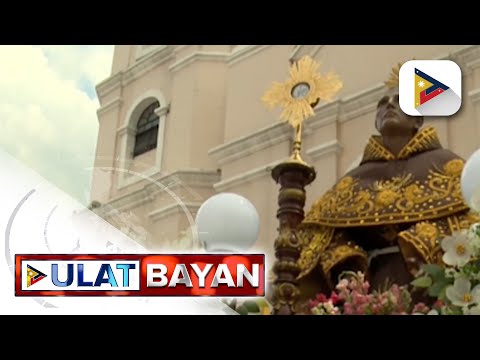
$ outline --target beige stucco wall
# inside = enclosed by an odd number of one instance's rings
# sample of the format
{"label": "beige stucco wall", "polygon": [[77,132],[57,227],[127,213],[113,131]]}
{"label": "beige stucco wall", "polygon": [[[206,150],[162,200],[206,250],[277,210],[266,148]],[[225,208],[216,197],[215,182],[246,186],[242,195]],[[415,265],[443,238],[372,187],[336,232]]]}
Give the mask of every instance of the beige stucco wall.
{"label": "beige stucco wall", "polygon": [[[170,109],[164,117],[165,125],[162,158],[158,161],[156,150],[135,159],[131,168],[161,182],[169,178],[169,174],[182,170],[196,170],[194,177],[183,175],[185,186],[193,191],[182,193],[182,199],[188,206],[193,217],[200,203],[216,192],[236,192],[246,197],[257,207],[261,220],[261,231],[255,248],[272,256],[276,228],[277,186],[270,177],[271,168],[290,154],[292,129],[278,121],[279,111],[269,112],[259,99],[274,81],[284,81],[287,77],[290,56],[310,55],[321,62],[323,71],[335,71],[344,80],[344,87],[334,102],[318,106],[314,117],[306,122],[302,157],[317,169],[317,180],[307,188],[307,207],[355,163],[370,135],[375,133],[374,120],[376,103],[385,92],[383,84],[394,64],[411,59],[450,59],[458,63],[463,72],[463,105],[461,111],[449,118],[429,119],[426,123],[435,125],[444,145],[466,158],[480,146],[480,47],[460,45],[412,46],[258,45],[197,45],[153,46],[143,56],[138,46],[121,46],[115,48],[111,77],[100,84],[97,89],[102,107],[99,111],[99,135],[96,166],[127,166],[121,159],[128,156],[121,144],[124,125],[136,121],[127,117],[133,105],[150,91],[160,92]],[[144,219],[143,225],[156,238],[152,245],[161,246],[163,237],[174,237],[176,232],[189,225],[185,213],[171,211],[176,200],[164,192],[153,193],[144,203],[135,205],[133,193],[152,186],[146,179],[129,184],[119,181],[118,173],[97,172],[93,176],[92,199],[103,203],[122,204],[123,211],[133,211]],[[193,181],[196,175],[201,181]]]}

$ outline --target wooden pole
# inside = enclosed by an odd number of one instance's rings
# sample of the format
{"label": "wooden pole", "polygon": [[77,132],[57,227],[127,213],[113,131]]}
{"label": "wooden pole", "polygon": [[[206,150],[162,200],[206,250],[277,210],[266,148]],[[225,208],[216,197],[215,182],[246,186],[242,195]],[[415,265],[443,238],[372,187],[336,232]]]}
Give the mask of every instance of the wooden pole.
{"label": "wooden pole", "polygon": [[300,271],[297,262],[300,255],[302,245],[296,236],[294,229],[304,220],[305,191],[305,187],[314,181],[316,174],[314,168],[302,161],[297,161],[292,159],[276,166],[272,171],[272,177],[280,186],[278,198],[278,206],[277,217],[279,221],[278,236],[274,243],[276,260],[273,269],[276,276],[273,288],[273,295],[272,299],[274,310],[274,314],[281,315],[294,315],[297,311],[296,307],[299,294],[297,283],[297,277]]}

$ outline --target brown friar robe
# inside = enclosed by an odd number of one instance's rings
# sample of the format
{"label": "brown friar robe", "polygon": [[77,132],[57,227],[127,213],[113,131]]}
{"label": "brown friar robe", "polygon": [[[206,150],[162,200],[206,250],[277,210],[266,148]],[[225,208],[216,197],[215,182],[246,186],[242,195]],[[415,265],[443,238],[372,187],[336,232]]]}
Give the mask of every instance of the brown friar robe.
{"label": "brown friar robe", "polygon": [[[442,147],[434,127],[426,127],[419,131],[396,157],[383,146],[381,136],[372,136],[367,145],[360,165],[345,175],[328,191],[311,206],[297,232],[304,245],[299,260],[300,271],[299,280],[307,297],[319,291],[318,286],[311,286],[321,284],[322,290],[329,289],[337,282],[339,274],[346,270],[359,270],[365,272],[373,287],[378,289],[386,280],[401,285],[411,281],[412,275],[421,263],[441,263],[442,252],[439,241],[454,231],[468,227],[479,219],[471,214],[461,195],[460,180],[464,162],[459,156]],[[400,252],[376,257],[369,263],[369,252],[398,245]]]}

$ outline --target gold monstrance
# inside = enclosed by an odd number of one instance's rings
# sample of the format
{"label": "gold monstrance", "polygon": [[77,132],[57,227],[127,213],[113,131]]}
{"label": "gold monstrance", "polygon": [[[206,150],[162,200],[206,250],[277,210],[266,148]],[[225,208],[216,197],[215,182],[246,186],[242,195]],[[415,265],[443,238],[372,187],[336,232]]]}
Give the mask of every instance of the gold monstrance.
{"label": "gold monstrance", "polygon": [[308,56],[305,56],[291,66],[289,73],[290,77],[283,83],[275,82],[270,90],[268,90],[262,98],[263,102],[269,107],[272,108],[278,105],[283,108],[281,115],[281,119],[288,122],[295,130],[294,145],[291,160],[303,163],[306,163],[301,159],[302,129],[302,125],[304,120],[314,115],[314,107],[318,104],[320,100],[327,101],[331,101],[332,97],[342,88],[343,84],[336,74],[330,73],[322,76],[318,71],[321,65]]}
{"label": "gold monstrance", "polygon": [[342,81],[334,74],[321,75],[318,71],[320,65],[309,57],[304,57],[292,65],[289,72],[290,76],[284,83],[274,83],[271,89],[261,98],[268,106],[272,108],[278,105],[283,108],[281,119],[288,122],[294,128],[295,134],[292,154],[289,160],[278,165],[272,170],[272,176],[275,181],[280,184],[277,217],[279,221],[278,234],[274,244],[276,261],[273,268],[274,278],[272,301],[274,309],[274,314],[289,315],[303,312],[299,308],[299,291],[296,279],[300,271],[298,260],[303,244],[296,234],[295,228],[304,220],[305,187],[315,179],[315,170],[301,159],[302,131],[302,125],[305,119],[314,115],[314,108],[320,100],[329,101],[342,87]]}

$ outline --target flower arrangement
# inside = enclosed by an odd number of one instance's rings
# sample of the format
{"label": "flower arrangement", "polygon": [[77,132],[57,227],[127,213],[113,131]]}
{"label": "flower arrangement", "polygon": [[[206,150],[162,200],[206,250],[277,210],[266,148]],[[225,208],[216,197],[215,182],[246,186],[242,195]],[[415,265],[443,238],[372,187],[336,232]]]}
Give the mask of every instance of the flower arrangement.
{"label": "flower arrangement", "polygon": [[442,305],[437,310],[440,315],[480,315],[480,223],[475,223],[467,230],[458,231],[443,239],[441,245],[444,252],[443,259],[444,265],[425,265],[412,284],[418,288],[424,288],[430,296],[437,299],[437,303]]}
{"label": "flower arrangement", "polygon": [[405,287],[394,284],[382,291],[370,291],[370,283],[366,281],[363,273],[345,272],[334,290],[329,297],[323,294],[317,295],[315,299],[310,301],[309,305],[311,314],[318,315],[390,315],[425,314],[429,313],[430,309],[423,303],[413,304],[409,290]]}
{"label": "flower arrangement", "polygon": [[407,286],[399,286],[394,284],[383,291],[370,291],[370,286],[362,273],[345,272],[330,297],[320,294],[309,303],[310,313],[318,315],[417,315],[421,314],[436,315],[480,315],[480,223],[475,223],[469,229],[456,232],[442,239],[441,245],[443,252],[443,264],[428,264],[423,266],[412,283],[413,290],[423,289],[432,300],[433,306],[429,307],[423,303],[413,304],[411,294]]}

